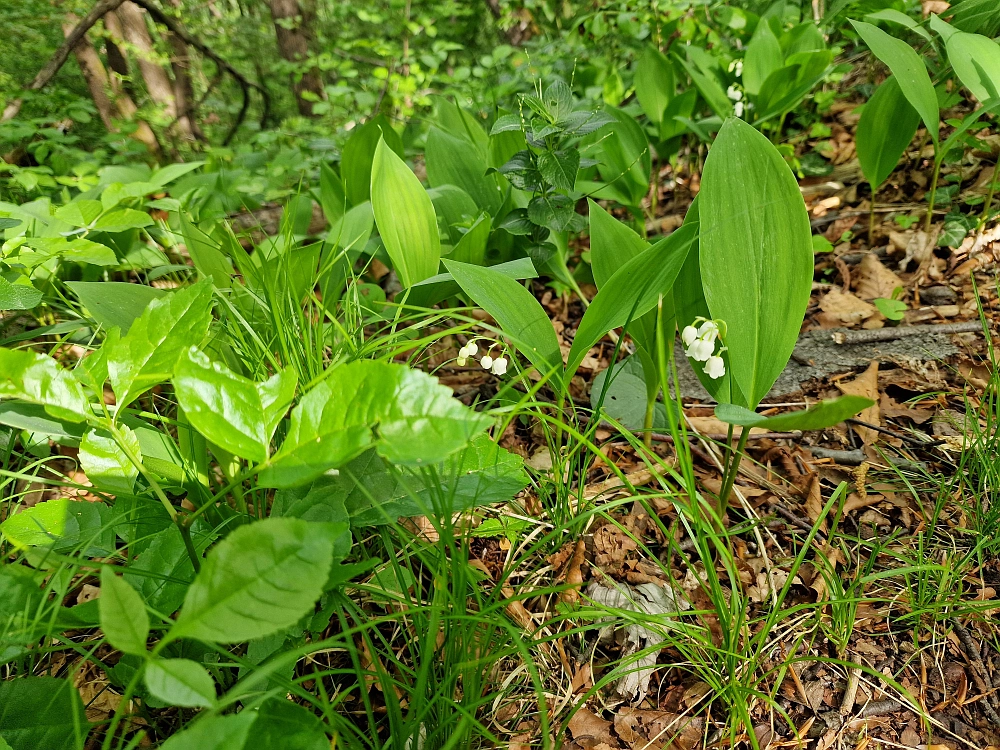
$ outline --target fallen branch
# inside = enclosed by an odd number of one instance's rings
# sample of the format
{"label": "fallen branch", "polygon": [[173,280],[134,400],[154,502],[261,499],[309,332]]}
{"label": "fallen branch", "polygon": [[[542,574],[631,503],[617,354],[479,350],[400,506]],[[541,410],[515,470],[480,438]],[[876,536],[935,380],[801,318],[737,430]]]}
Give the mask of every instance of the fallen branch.
{"label": "fallen branch", "polygon": [[853,344],[862,344],[895,340],[906,337],[974,332],[982,332],[982,324],[979,320],[956,323],[889,327],[879,329],[852,331],[835,331],[831,333],[832,340],[838,345]]}

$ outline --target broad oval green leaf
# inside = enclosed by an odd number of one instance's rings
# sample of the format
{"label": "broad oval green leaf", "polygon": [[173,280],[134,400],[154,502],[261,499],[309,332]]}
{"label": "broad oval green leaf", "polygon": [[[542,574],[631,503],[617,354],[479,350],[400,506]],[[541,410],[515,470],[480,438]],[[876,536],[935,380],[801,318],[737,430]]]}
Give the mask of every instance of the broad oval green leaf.
{"label": "broad oval green leaf", "polygon": [[635,92],[641,107],[650,121],[658,125],[662,122],[665,110],[676,91],[675,75],[673,66],[669,59],[654,46],[648,46],[636,64],[634,79]]}
{"label": "broad oval green leaf", "polygon": [[69,281],[65,284],[73,291],[92,319],[108,331],[115,326],[119,327],[122,333],[127,333],[134,321],[138,319],[151,301],[169,295],[167,291],[144,285],[126,282],[99,281],[95,282]]}
{"label": "broad oval green leaf", "polygon": [[862,172],[874,191],[886,180],[896,167],[900,158],[915,135],[920,119],[918,114],[903,94],[895,77],[891,77],[878,87],[863,109],[856,133],[856,149]]}
{"label": "broad oval green leaf", "polygon": [[914,49],[904,41],[894,38],[874,25],[852,19],[851,23],[875,56],[890,68],[896,78],[901,90],[914,109],[918,112],[935,144],[939,138],[939,116],[938,99],[926,68],[920,57]]}
{"label": "broad oval green leaf", "polygon": [[145,669],[144,678],[148,690],[153,697],[171,706],[199,708],[212,706],[216,699],[215,683],[208,671],[200,664],[192,660],[181,658],[153,659],[148,662]]}
{"label": "broad oval green leaf", "polygon": [[[111,434],[103,430],[92,430],[84,436],[80,446],[79,458],[81,467],[88,478],[96,488],[116,494],[132,494],[139,470],[129,458],[127,453]],[[126,425],[121,425],[118,429],[123,443],[135,458],[141,459],[142,455],[138,439],[135,434]]]}
{"label": "broad oval green leaf", "polygon": [[210,714],[201,717],[178,733],[172,736],[161,746],[161,750],[245,750],[251,729],[257,718],[256,711],[244,710],[237,714],[222,715]]}
{"label": "broad oval green leaf", "polygon": [[547,314],[531,293],[515,280],[487,267],[481,267],[448,260],[443,263],[464,292],[493,317],[518,351],[524,356],[543,374],[555,374],[562,370],[562,360],[558,339]]}
{"label": "broad oval green leaf", "polygon": [[78,380],[65,370],[52,357],[25,350],[13,350],[0,348],[0,399],[12,398],[43,406],[48,413],[59,419],[75,423],[84,421],[89,411],[89,405]]}
{"label": "broad oval green leaf", "polygon": [[378,144],[382,139],[401,159],[404,153],[402,141],[384,114],[378,114],[354,130],[344,146],[341,158],[341,173],[347,200],[350,206],[355,206],[369,200],[374,155]]}
{"label": "broad oval green leaf", "polygon": [[784,65],[784,55],[779,41],[769,23],[765,22],[758,24],[753,36],[748,44],[743,65],[743,74],[742,78],[745,90],[749,95],[757,95],[769,76]]}
{"label": "broad oval green leaf", "polygon": [[786,413],[770,417],[765,416],[735,404],[720,404],[716,407],[715,414],[721,420],[730,424],[752,427],[757,427],[773,431],[808,430],[819,430],[835,425],[873,405],[873,400],[857,396],[843,396],[836,399],[825,400],[805,410]]}
{"label": "broad oval green leaf", "polygon": [[66,552],[80,550],[89,555],[108,555],[114,550],[114,533],[108,521],[109,515],[108,507],[100,502],[75,501],[61,498],[40,503],[8,517],[0,526],[3,537],[15,547],[21,549],[36,547],[50,548],[56,552]]}
{"label": "broad oval green leaf", "polygon": [[216,643],[234,643],[268,635],[290,626],[311,610],[320,595],[332,562],[333,543],[325,526],[296,519],[270,518],[236,529],[211,550],[187,593],[180,614],[168,634],[168,639],[193,638]]}
{"label": "broad oval green leaf", "polygon": [[985,36],[963,32],[956,32],[947,39],[948,58],[963,85],[982,103],[1000,97],[1000,45]]}
{"label": "broad oval green leaf", "polygon": [[725,341],[732,369],[731,376],[752,407],[764,397],[786,365],[794,348],[811,292],[813,257],[809,218],[794,175],[773,145],[762,134],[741,120],[729,119],[723,126],[705,164],[699,197],[700,235],[700,264],[705,298],[713,318],[724,321],[729,330]]}
{"label": "broad oval green leaf", "polygon": [[98,600],[101,627],[112,646],[124,653],[139,655],[145,654],[150,630],[149,618],[144,604],[138,592],[123,579],[115,575],[110,567],[102,567],[100,577],[100,596]]}
{"label": "broad oval green leaf", "polygon": [[372,168],[371,200],[376,224],[383,242],[403,286],[409,287],[437,273],[441,251],[435,211],[430,198],[417,178],[406,165],[384,142],[380,141],[376,149]]}
{"label": "broad oval green leaf", "polygon": [[488,166],[484,156],[479,150],[472,148],[467,140],[453,136],[436,127],[431,127],[427,137],[425,158],[426,162],[428,183],[435,188],[448,184],[458,186],[471,196],[481,210],[487,211],[492,215],[496,215],[504,198],[494,177],[486,174]]}
{"label": "broad oval green leaf", "polygon": [[600,289],[620,267],[649,248],[649,243],[629,227],[614,218],[598,204],[588,199],[590,222],[590,240],[591,266],[596,286]]}

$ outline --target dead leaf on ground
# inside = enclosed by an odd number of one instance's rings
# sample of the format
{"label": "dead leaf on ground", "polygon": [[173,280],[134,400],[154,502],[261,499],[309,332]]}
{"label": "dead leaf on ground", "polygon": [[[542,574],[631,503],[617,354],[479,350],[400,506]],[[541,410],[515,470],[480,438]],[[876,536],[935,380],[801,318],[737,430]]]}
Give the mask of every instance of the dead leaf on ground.
{"label": "dead leaf on ground", "polygon": [[[714,417],[708,417],[686,416],[686,420],[689,426],[701,435],[717,437],[726,435],[729,425]],[[768,431],[761,428],[751,428],[751,435],[758,434],[763,434]],[[737,424],[734,428],[734,437],[739,437],[742,433],[742,427]]]}
{"label": "dead leaf on ground", "polygon": [[[865,372],[850,382],[838,382],[837,387],[846,395],[855,395],[871,399],[876,403],[859,413],[858,419],[873,425],[881,426],[878,389],[878,361],[874,360]],[[878,434],[875,430],[857,425],[852,425],[852,427],[866,445],[873,443]]]}
{"label": "dead leaf on ground", "polygon": [[833,288],[819,302],[821,313],[816,317],[822,328],[850,327],[857,325],[879,314],[875,306],[850,293],[844,292],[837,288]]}
{"label": "dead leaf on ground", "polygon": [[700,744],[703,733],[703,719],[665,711],[631,709],[623,708],[616,713],[614,723],[615,730],[621,739],[631,748],[642,748],[650,750],[688,750]]}
{"label": "dead leaf on ground", "polygon": [[856,274],[857,279],[856,290],[857,296],[864,300],[872,300],[878,298],[892,298],[895,289],[904,286],[903,280],[892,271],[883,265],[876,254],[870,253],[865,255],[858,267]]}
{"label": "dead leaf on ground", "polygon": [[585,707],[581,707],[573,716],[568,723],[568,728],[573,741],[590,740],[598,742],[613,743],[617,747],[617,743],[612,733],[612,722],[602,718]]}

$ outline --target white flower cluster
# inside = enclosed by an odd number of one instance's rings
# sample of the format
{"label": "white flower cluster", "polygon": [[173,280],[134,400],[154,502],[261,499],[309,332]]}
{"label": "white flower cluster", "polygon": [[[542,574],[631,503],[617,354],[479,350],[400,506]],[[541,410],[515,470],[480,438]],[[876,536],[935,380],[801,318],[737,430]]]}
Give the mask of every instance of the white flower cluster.
{"label": "white flower cluster", "polygon": [[729,99],[734,100],[734,112],[737,117],[742,117],[744,112],[743,92],[735,84],[728,87],[727,92],[726,92]]}
{"label": "white flower cluster", "polygon": [[[492,345],[480,360],[480,364],[482,368],[489,371],[498,376],[502,376],[507,372],[508,362],[506,358],[502,355],[495,358],[491,357]],[[477,354],[479,350],[478,346],[474,340],[468,343],[459,350],[459,354],[456,363],[460,366],[465,366],[470,358],[474,358]]]}
{"label": "white flower cluster", "polygon": [[716,355],[715,350],[717,340],[721,345],[719,326],[715,321],[697,318],[695,324],[701,322],[699,326],[691,325],[685,327],[680,335],[685,348],[685,354],[692,359],[699,362],[705,362],[704,371],[710,378],[717,379],[725,375],[725,364],[721,354],[727,347],[721,346]]}

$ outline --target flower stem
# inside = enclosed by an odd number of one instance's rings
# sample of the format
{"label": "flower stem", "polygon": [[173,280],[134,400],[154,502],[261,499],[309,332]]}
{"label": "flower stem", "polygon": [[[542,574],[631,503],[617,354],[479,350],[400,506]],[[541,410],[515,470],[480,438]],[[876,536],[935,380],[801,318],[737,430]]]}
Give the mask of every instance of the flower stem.
{"label": "flower stem", "polygon": [[933,212],[936,200],[936,195],[939,176],[942,163],[942,159],[935,157],[934,168],[927,212],[925,222],[925,232],[929,235],[931,227]]}
{"label": "flower stem", "polygon": [[728,499],[733,487],[745,449],[750,432],[750,427],[744,427],[742,431],[735,451],[729,456],[719,496],[718,514],[720,520],[724,518],[728,507]]}

